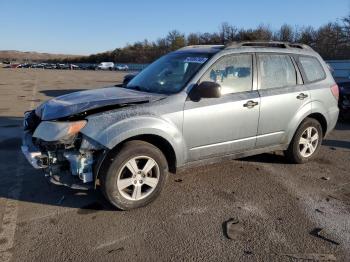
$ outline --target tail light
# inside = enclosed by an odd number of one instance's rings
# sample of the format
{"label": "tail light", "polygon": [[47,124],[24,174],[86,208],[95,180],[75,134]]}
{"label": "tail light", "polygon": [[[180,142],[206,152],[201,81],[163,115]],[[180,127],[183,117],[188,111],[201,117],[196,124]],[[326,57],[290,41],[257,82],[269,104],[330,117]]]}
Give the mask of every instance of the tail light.
{"label": "tail light", "polygon": [[332,86],[331,87],[331,91],[334,97],[338,100],[339,100],[339,89],[337,84],[336,84]]}

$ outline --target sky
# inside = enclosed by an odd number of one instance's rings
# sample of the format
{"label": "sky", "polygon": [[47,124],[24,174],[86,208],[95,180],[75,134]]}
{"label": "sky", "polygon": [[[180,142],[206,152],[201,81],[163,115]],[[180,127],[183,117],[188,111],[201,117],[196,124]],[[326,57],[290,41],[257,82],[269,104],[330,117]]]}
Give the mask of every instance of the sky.
{"label": "sky", "polygon": [[287,23],[293,26],[306,26],[310,25],[316,27],[327,23],[336,21],[350,13],[350,0],[250,0],[246,1],[224,0],[217,1],[211,0],[175,0],[171,1],[163,0],[65,0],[0,0],[0,50],[9,50],[32,51],[67,54],[89,54],[106,51],[125,46],[126,44],[146,39],[153,41],[160,37],[165,37],[169,31],[176,29],[186,34],[193,32],[212,32],[217,31],[221,23],[226,22],[240,28],[254,28],[261,24],[268,25],[271,29],[276,30],[283,24]]}

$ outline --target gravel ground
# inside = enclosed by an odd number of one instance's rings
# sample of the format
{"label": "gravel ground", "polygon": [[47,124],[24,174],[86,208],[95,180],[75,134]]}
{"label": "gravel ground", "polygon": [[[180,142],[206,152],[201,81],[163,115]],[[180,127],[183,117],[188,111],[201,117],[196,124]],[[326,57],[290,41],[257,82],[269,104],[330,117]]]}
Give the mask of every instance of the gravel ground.
{"label": "gravel ground", "polygon": [[[350,150],[350,124],[340,123],[323,144],[320,154],[314,161],[304,165],[294,165],[286,163],[281,153],[277,152],[190,169],[171,176],[161,196],[151,206],[128,212],[115,211],[103,198],[100,192],[80,192],[47,184],[41,172],[33,170],[19,152],[22,116],[24,111],[33,108],[46,99],[77,90],[106,86],[121,82],[124,74],[113,72],[32,70],[28,69],[0,69],[0,261],[172,261],[184,260],[205,261],[298,261],[302,259],[324,259],[350,262],[350,176],[349,172]],[[230,226],[228,231],[226,221],[231,221]]]}

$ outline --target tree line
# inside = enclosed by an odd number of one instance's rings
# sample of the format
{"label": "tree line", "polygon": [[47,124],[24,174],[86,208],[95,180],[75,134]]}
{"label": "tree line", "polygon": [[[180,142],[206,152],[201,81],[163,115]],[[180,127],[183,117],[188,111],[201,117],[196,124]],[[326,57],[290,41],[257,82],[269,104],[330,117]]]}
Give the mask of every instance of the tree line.
{"label": "tree line", "polygon": [[193,33],[186,35],[176,30],[170,31],[167,36],[154,41],[150,41],[146,40],[126,45],[125,47],[84,57],[69,59],[65,59],[63,62],[97,63],[107,61],[121,63],[149,63],[167,53],[188,45],[223,44],[240,41],[281,41],[306,44],[312,47],[316,51],[325,59],[350,59],[350,13],[349,15],[335,22],[331,22],[317,28],[309,26],[301,27],[296,27],[286,24],[282,25],[278,30],[273,31],[269,26],[261,25],[254,29],[240,29],[228,23],[222,23],[217,32]]}

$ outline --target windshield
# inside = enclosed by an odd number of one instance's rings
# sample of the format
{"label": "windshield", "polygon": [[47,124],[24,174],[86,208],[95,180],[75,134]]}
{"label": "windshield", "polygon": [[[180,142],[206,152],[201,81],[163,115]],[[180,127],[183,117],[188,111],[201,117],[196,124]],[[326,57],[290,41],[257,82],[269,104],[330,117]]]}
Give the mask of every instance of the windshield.
{"label": "windshield", "polygon": [[162,57],[150,65],[142,71],[127,84],[126,88],[155,93],[168,94],[173,94],[181,91],[190,79],[194,76],[210,57],[210,54],[204,53],[198,53],[194,54],[186,53],[173,53]]}

